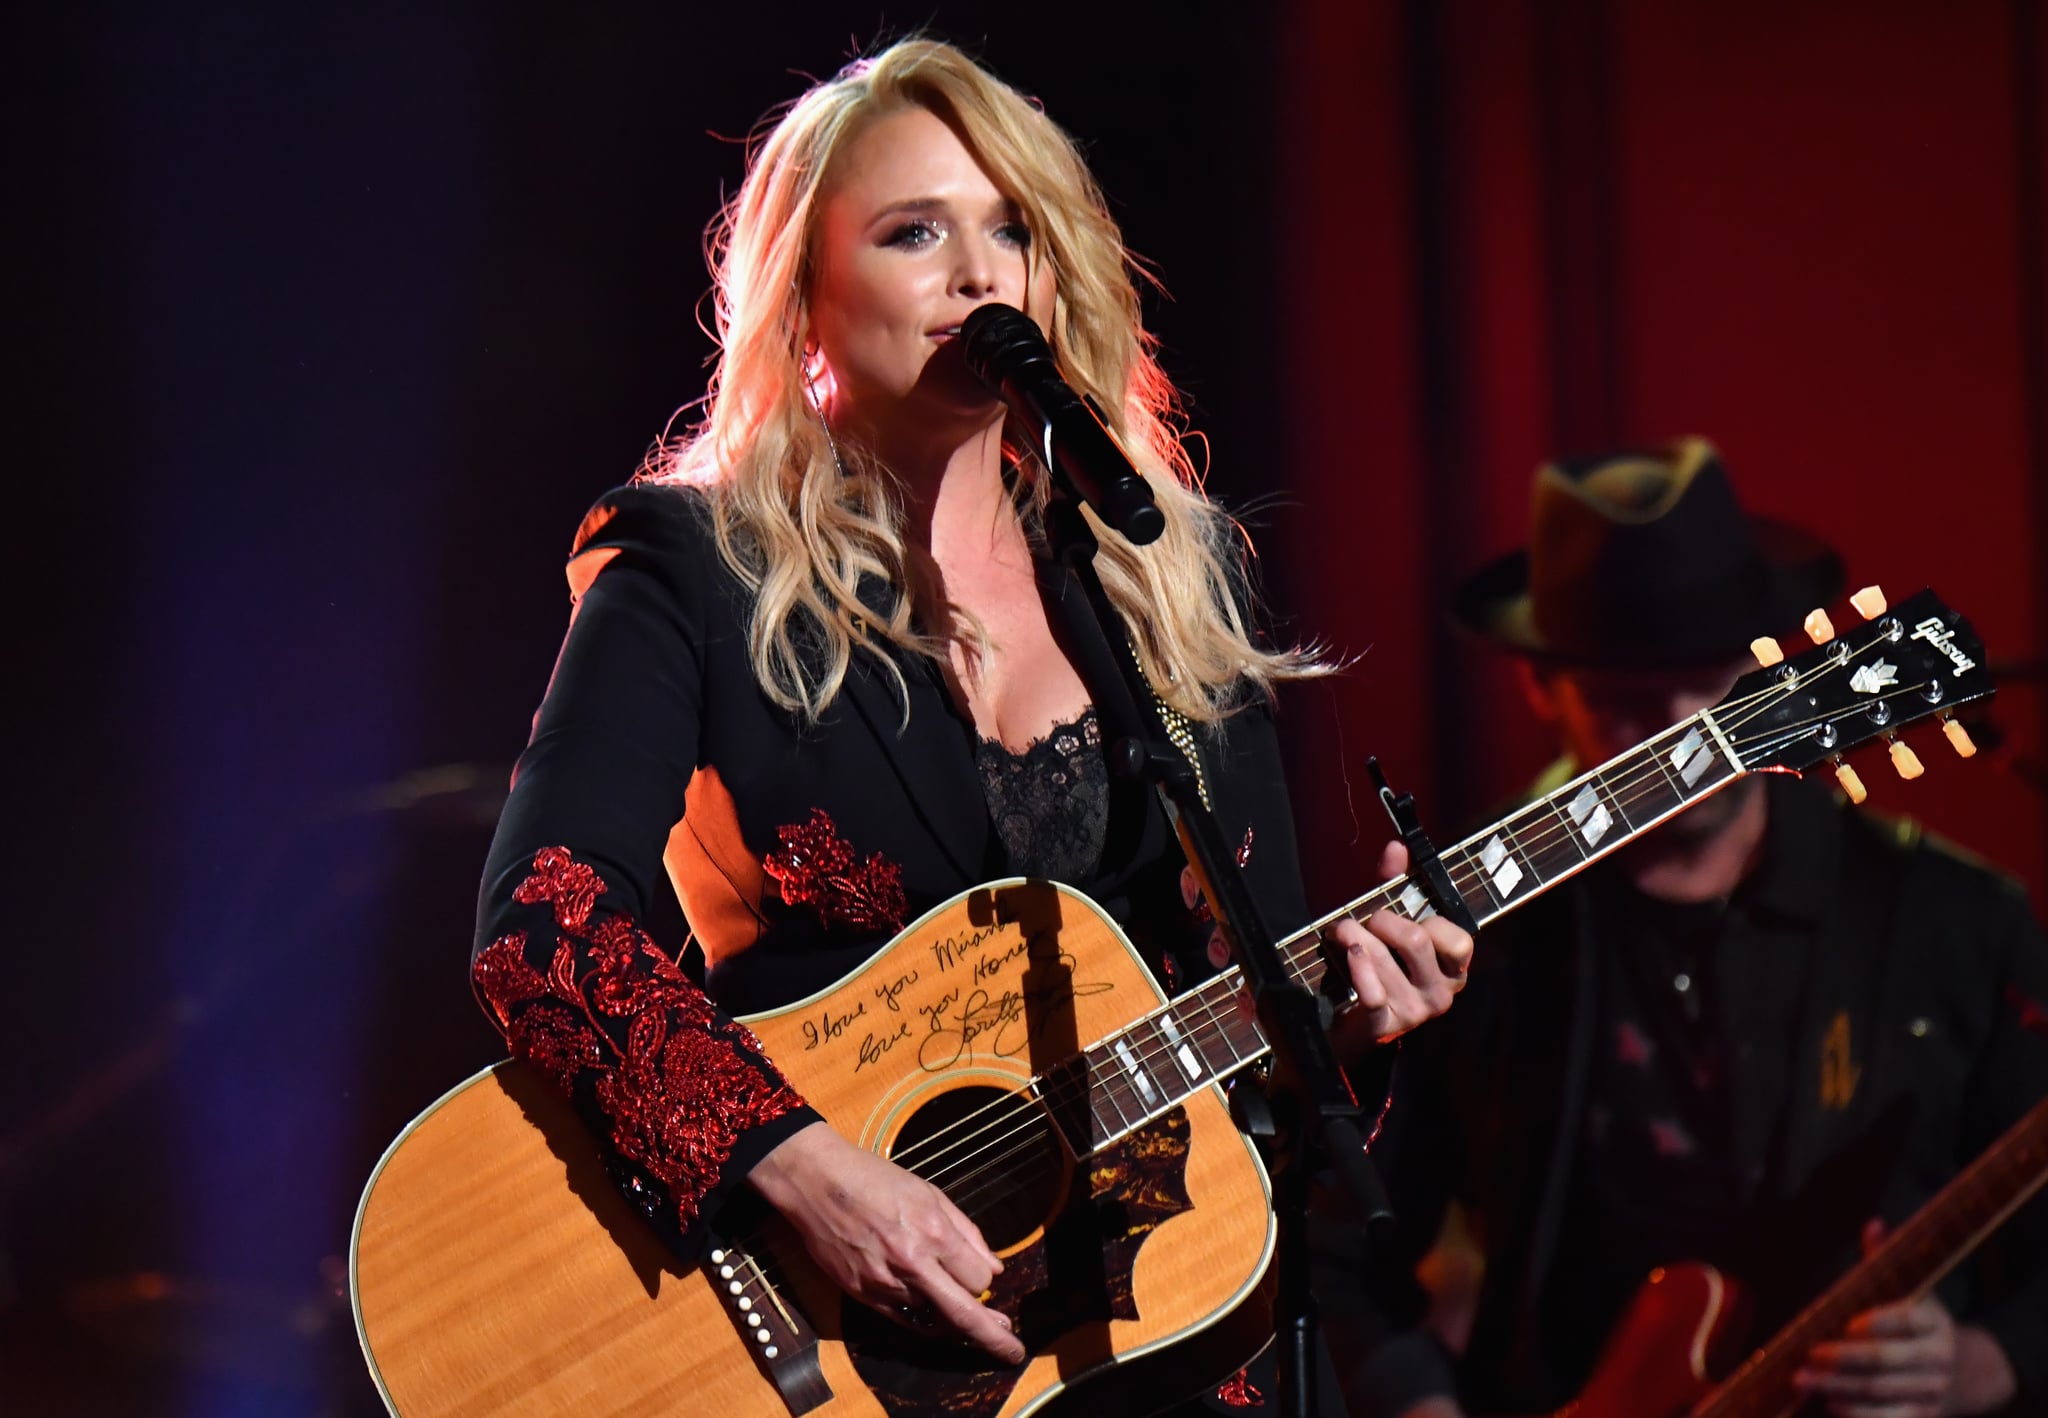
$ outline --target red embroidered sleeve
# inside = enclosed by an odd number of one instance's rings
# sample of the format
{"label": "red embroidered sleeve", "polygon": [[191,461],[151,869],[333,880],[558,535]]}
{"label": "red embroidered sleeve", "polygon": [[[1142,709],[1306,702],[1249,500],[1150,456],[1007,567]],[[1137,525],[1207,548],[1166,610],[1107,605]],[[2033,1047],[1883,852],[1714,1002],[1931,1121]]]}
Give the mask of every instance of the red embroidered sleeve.
{"label": "red embroidered sleeve", "polygon": [[561,847],[549,847],[535,855],[531,873],[513,892],[520,906],[551,906],[551,929],[516,930],[497,937],[474,961],[473,980],[513,1051],[574,1099],[583,1090],[605,1117],[609,1140],[620,1157],[665,1188],[674,1220],[686,1238],[698,1228],[706,1200],[718,1186],[743,1134],[804,1108],[804,1103],[764,1055],[753,1031],[727,1017],[629,917],[597,906],[607,887],[596,871]]}

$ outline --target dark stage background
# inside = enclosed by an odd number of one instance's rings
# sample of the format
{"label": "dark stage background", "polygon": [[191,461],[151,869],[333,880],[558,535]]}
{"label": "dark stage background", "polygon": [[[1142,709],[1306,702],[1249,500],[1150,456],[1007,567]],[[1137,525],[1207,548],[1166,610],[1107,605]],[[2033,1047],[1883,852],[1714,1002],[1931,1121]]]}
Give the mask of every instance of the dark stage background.
{"label": "dark stage background", "polygon": [[[1818,527],[1895,594],[1928,582],[1972,615],[1999,661],[2035,659],[2048,609],[2048,230],[2048,33],[2035,3],[1609,3],[943,4],[381,7],[18,6],[5,17],[6,200],[16,725],[0,1127],[0,1410],[44,1414],[332,1415],[376,1412],[338,1285],[357,1190],[386,1139],[418,1108],[498,1052],[464,982],[473,893],[493,810],[566,621],[559,561],[578,516],[703,384],[701,235],[757,115],[880,34],[922,24],[973,46],[1083,139],[1128,233],[1175,293],[1149,310],[1213,451],[1212,489],[1254,517],[1284,623],[1364,655],[1344,683],[1291,696],[1286,717],[1314,900],[1356,889],[1381,837],[1355,763],[1377,750],[1446,835],[1542,763],[1505,665],[1444,631],[1438,608],[1452,579],[1521,538],[1529,472],[1543,454],[1692,431],[1716,437],[1755,508]],[[2048,888],[2039,679],[1996,701],[2005,748],[1963,765],[1923,737],[1928,778],[1906,785],[1866,762],[1873,794]]]}

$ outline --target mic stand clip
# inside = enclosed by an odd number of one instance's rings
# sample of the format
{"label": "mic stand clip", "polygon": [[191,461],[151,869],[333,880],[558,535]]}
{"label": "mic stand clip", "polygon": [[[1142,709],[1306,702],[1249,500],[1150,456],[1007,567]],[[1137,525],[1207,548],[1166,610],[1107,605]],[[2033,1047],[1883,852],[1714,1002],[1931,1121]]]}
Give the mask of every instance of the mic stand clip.
{"label": "mic stand clip", "polygon": [[1414,807],[1413,795],[1407,793],[1395,794],[1391,789],[1376,756],[1368,756],[1366,765],[1379,797],[1409,855],[1409,877],[1420,885],[1429,903],[1434,909],[1476,939],[1478,925],[1468,905],[1452,881],[1434,845],[1422,828]]}

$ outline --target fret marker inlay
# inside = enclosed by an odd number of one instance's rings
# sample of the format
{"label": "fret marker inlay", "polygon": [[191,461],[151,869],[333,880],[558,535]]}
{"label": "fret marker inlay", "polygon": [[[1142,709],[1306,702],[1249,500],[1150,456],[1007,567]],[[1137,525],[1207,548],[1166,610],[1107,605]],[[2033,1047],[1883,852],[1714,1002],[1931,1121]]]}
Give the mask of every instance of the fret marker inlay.
{"label": "fret marker inlay", "polygon": [[1712,759],[1712,751],[1706,745],[1697,727],[1688,730],[1671,755],[1671,765],[1679,771],[1681,777],[1688,788],[1696,785]]}
{"label": "fret marker inlay", "polygon": [[1496,833],[1481,851],[1480,860],[1502,898],[1506,899],[1523,878],[1523,871],[1510,854],[1500,835]]}
{"label": "fret marker inlay", "polygon": [[1419,885],[1411,881],[1400,894],[1398,902],[1403,911],[1411,920],[1422,921],[1434,914],[1434,907],[1429,901],[1426,894]]}
{"label": "fret marker inlay", "polygon": [[1138,1089],[1147,1107],[1155,1106],[1157,1099],[1156,1091],[1124,1039],[1118,1038],[1114,1045],[1115,1053],[1126,1068]]}
{"label": "fret marker inlay", "polygon": [[1185,1041],[1172,1016],[1169,1012],[1159,1016],[1158,1023],[1182,1068],[1191,1082],[1198,1081],[1202,1072],[1200,1061]]}
{"label": "fret marker inlay", "polygon": [[1612,823],[1612,819],[1593,786],[1588,782],[1568,805],[1567,810],[1573,822],[1579,829],[1588,847],[1596,847]]}

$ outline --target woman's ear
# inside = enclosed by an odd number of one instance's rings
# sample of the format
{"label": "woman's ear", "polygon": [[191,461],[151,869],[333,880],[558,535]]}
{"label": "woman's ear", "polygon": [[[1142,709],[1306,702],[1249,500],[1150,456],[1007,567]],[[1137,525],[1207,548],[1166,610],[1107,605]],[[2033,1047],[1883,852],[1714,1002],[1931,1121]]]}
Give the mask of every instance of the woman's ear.
{"label": "woman's ear", "polygon": [[802,336],[797,357],[800,376],[813,405],[822,416],[829,403],[832,387],[829,371],[820,343],[815,333],[806,328],[801,331]]}

